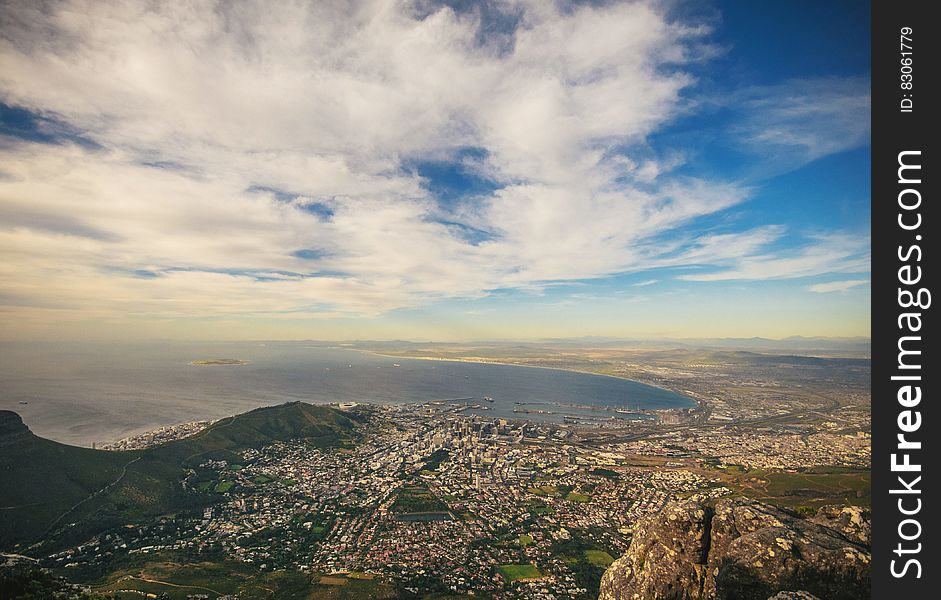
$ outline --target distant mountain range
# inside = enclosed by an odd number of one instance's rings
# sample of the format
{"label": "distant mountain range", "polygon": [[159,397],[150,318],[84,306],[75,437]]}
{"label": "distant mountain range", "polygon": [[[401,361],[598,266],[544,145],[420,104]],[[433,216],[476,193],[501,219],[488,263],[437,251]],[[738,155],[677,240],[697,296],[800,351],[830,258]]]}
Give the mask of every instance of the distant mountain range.
{"label": "distant mountain range", "polygon": [[195,509],[219,500],[212,494],[187,494],[179,483],[187,470],[209,459],[234,461],[242,450],[264,446],[275,441],[304,440],[319,447],[337,446],[355,436],[354,427],[364,417],[330,407],[295,402],[277,406],[262,408],[221,420],[194,436],[136,451],[104,451],[66,445],[33,435],[16,412],[0,410],[0,550],[22,550],[30,544],[45,540],[54,540],[56,546],[79,542],[104,529],[183,509]]}
{"label": "distant mountain range", "polygon": [[858,357],[869,357],[871,352],[871,337],[845,337],[841,338],[793,336],[781,339],[757,337],[745,338],[694,338],[660,339],[622,338],[599,336],[584,336],[571,338],[550,338],[532,341],[498,340],[463,342],[363,341],[347,342],[307,342],[313,344],[334,345],[338,344],[355,348],[373,349],[442,348],[508,347],[523,348],[569,347],[694,349],[740,350],[773,353],[795,353],[809,355],[838,355]]}
{"label": "distant mountain range", "polygon": [[684,347],[697,348],[710,348],[775,351],[834,351],[869,352],[871,345],[871,339],[867,337],[848,337],[842,338],[794,336],[778,339],[758,337],[742,338],[721,338],[631,339],[588,336],[589,337],[551,339],[543,340],[544,343],[561,344],[583,344],[605,346],[613,345],[680,348]]}

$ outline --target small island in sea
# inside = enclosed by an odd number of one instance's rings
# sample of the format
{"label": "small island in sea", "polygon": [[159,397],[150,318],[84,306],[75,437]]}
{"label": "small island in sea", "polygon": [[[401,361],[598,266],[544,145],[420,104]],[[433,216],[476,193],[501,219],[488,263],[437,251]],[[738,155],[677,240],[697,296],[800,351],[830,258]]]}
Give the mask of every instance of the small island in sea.
{"label": "small island in sea", "polygon": [[214,359],[198,359],[192,361],[188,364],[196,366],[238,366],[250,364],[250,360],[227,358],[216,358]]}

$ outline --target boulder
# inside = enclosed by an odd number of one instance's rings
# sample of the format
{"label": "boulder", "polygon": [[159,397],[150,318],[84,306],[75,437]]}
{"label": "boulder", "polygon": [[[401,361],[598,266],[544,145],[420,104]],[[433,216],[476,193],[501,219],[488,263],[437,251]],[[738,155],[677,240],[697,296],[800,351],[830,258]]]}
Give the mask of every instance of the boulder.
{"label": "boulder", "polygon": [[765,600],[780,593],[803,594],[792,598],[811,598],[815,595],[828,600],[847,600],[870,596],[870,557],[868,544],[869,511],[858,507],[829,507],[809,521],[766,504],[746,499],[723,499],[711,506],[701,502],[683,501],[668,504],[662,512],[642,519],[635,528],[632,543],[627,552],[610,566],[602,578],[600,596],[601,600]]}
{"label": "boulder", "polygon": [[609,567],[603,575],[600,598],[606,600],[623,600],[635,598],[674,598],[680,600],[692,600],[700,597],[704,571],[709,547],[709,526],[713,510],[699,503],[690,502],[670,505],[655,518],[642,521],[635,527],[632,544],[628,552]]}
{"label": "boulder", "polygon": [[867,546],[871,546],[871,511],[867,508],[855,506],[825,506],[820,508],[811,521],[841,532],[845,536]]}

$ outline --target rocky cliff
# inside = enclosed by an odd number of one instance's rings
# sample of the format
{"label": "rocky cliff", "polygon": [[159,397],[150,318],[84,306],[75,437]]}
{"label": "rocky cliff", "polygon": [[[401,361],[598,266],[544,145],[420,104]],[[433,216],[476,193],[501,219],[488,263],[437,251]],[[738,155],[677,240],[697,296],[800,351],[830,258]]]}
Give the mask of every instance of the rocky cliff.
{"label": "rocky cliff", "polygon": [[776,598],[820,598],[824,600],[848,600],[870,596],[869,511],[854,507],[822,509],[813,519],[803,519],[759,502],[742,499],[722,499],[713,506],[693,501],[671,503],[660,513],[646,518],[636,525],[631,546],[625,554],[611,565],[602,578],[600,600],[765,600],[782,592],[794,592]]}

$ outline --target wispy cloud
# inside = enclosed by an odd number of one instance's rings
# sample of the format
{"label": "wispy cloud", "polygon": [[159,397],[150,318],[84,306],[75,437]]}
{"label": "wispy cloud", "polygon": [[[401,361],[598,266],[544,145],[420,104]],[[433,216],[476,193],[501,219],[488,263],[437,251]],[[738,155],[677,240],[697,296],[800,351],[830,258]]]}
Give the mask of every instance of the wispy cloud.
{"label": "wispy cloud", "polygon": [[[747,253],[734,258],[728,257],[714,262],[711,266],[718,268],[709,272],[683,275],[681,279],[692,281],[765,280],[807,277],[830,273],[857,273],[868,272],[870,268],[869,240],[864,237],[833,233],[823,236],[814,236],[809,242],[794,249],[763,253],[757,250],[774,239],[768,238],[751,241],[756,252]],[[733,237],[749,239],[747,234]],[[780,236],[785,232],[779,230]]]}
{"label": "wispy cloud", "polygon": [[722,101],[732,109],[736,123],[730,130],[735,143],[744,145],[747,150],[764,158],[759,164],[764,175],[786,172],[827,155],[864,146],[869,143],[871,102],[868,79],[857,77],[833,77],[785,81],[776,85],[747,88]]}
{"label": "wispy cloud", "polygon": [[808,287],[807,289],[812,292],[821,293],[844,292],[855,287],[865,285],[869,283],[869,279],[862,279],[860,280],[851,280],[837,281],[815,284]]}

